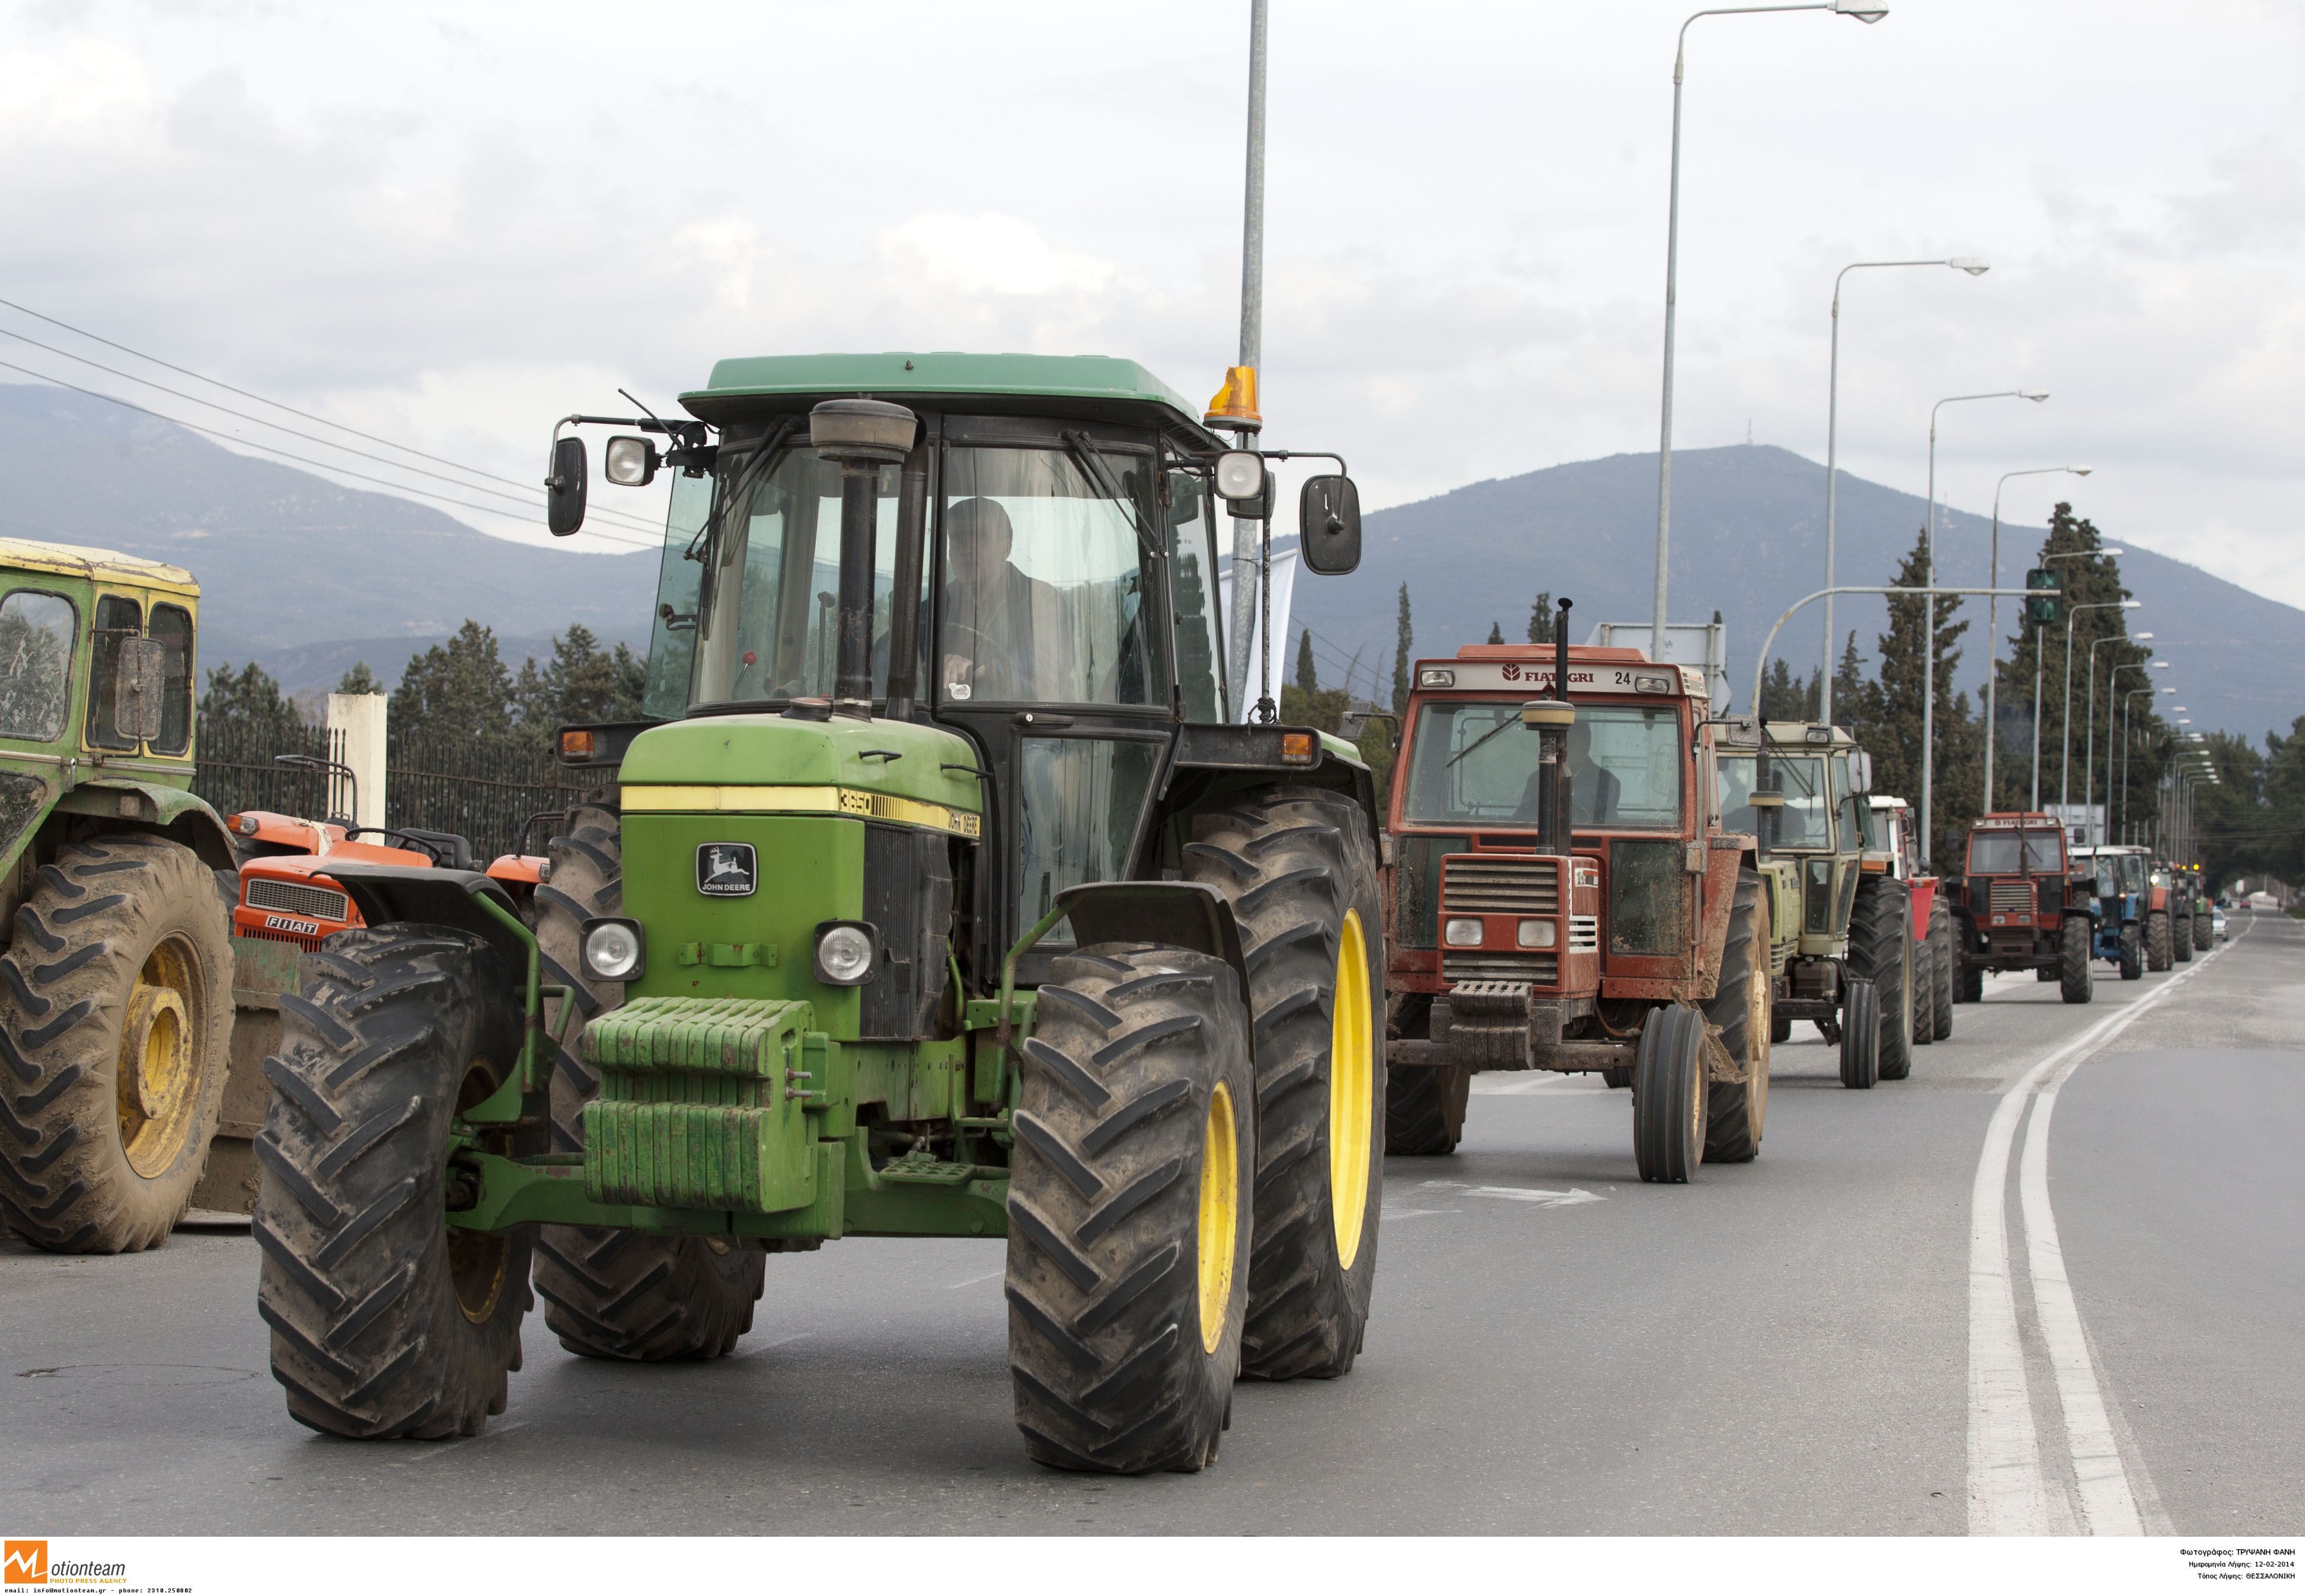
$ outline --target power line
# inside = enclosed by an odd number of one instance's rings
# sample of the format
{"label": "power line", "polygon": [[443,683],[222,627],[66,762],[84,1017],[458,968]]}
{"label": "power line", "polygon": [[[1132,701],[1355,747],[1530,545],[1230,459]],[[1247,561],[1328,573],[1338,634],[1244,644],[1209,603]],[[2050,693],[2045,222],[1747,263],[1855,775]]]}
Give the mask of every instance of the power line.
{"label": "power line", "polygon": [[[1,360],[0,369],[13,370],[44,382],[126,408],[225,441],[234,442],[320,470],[378,484],[397,494],[411,495],[486,514],[540,525],[547,524],[541,519],[489,505],[483,505],[394,482],[341,466],[316,461],[277,447],[230,435],[211,428],[174,418],[121,398],[88,388]],[[636,548],[654,548],[659,546],[654,539],[644,541],[599,531],[592,536]]]}
{"label": "power line", "polygon": [[[124,371],[1,327],[1,335],[130,381],[139,383],[188,402],[217,409],[228,415],[327,447],[354,454],[393,469],[430,478],[469,491],[477,491],[532,507],[540,496],[532,491],[527,497],[497,489],[465,483],[441,473],[403,464],[390,459],[276,423]],[[634,530],[650,530],[647,524],[621,512],[609,511],[605,514]]]}

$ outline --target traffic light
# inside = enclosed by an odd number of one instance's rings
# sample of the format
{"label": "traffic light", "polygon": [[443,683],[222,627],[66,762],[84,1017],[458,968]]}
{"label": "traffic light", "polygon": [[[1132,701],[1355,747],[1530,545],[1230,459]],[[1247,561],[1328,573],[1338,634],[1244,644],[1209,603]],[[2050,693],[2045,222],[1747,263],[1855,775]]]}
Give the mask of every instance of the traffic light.
{"label": "traffic light", "polygon": [[2046,567],[2037,567],[2027,572],[2026,585],[2029,594],[2026,603],[2027,615],[2038,624],[2053,624],[2063,618],[2063,603],[2060,573]]}

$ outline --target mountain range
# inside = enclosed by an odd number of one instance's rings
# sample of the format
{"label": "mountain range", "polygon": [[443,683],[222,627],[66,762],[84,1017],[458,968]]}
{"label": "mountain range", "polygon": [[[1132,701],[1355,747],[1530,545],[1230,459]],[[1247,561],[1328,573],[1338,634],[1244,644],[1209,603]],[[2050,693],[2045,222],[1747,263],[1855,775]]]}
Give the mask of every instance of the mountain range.
{"label": "mountain range", "polygon": [[[238,454],[175,424],[58,387],[0,384],[0,534],[109,548],[190,566],[203,583],[201,658],[208,665],[256,660],[293,692],[327,689],[358,659],[391,683],[409,658],[472,617],[494,628],[508,664],[547,652],[549,637],[579,621],[603,641],[645,646],[659,556],[649,550],[613,556],[508,541],[413,499],[341,486],[295,467]],[[1651,613],[1656,456],[1631,453],[1496,479],[1366,515],[1364,563],[1353,576],[1297,582],[1294,617],[1313,631],[1323,685],[1337,686],[1357,653],[1361,691],[1389,679],[1399,587],[1409,587],[1417,654],[1444,654],[1487,637],[1493,622],[1517,641],[1539,590],[1575,598],[1574,638],[1601,621],[1645,622]],[[1676,453],[1671,607],[1677,621],[1725,620],[1731,680],[1743,704],[1761,638],[1787,604],[1823,584],[1824,468],[1782,447],[1743,446]],[[2223,728],[2255,737],[2305,714],[2305,613],[2129,542],[2120,568],[2143,605],[2131,625],[2150,632],[2197,729]],[[1839,494],[1837,577],[1844,583],[1885,583],[1924,522],[1923,499],[1843,473]],[[1949,582],[1981,586],[1986,577],[1988,520],[1940,505],[1937,550]],[[1886,616],[1877,598],[1841,598],[1835,622],[1867,658]],[[1786,625],[1776,649],[1804,673],[1817,658],[1820,621],[1813,606]],[[2003,525],[2003,584],[2020,586],[2043,528]],[[1972,600],[1962,681],[1983,680],[1982,600]],[[2003,604],[2003,636],[2016,629],[2011,605]],[[2087,515],[2086,482],[2069,496]]]}

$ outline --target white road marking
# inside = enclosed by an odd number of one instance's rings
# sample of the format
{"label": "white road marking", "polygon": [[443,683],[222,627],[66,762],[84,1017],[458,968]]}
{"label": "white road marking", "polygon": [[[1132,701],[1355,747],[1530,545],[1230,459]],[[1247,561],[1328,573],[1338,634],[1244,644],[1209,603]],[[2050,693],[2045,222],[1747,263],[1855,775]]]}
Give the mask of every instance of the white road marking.
{"label": "white road marking", "polygon": [[1550,1208],[1570,1206],[1606,1201],[1602,1197],[1580,1188],[1560,1192],[1538,1189],[1489,1186],[1469,1188],[1466,1194],[1469,1196],[1494,1198],[1536,1204]]}
{"label": "white road marking", "polygon": [[947,1286],[945,1289],[955,1290],[1005,1277],[1005,1269],[994,1270]]}
{"label": "white road marking", "polygon": [[[2009,1258],[2004,1192],[2017,1125],[2035,1091],[2053,1077],[2052,1087],[2209,963],[2216,949],[2152,992],[2107,1016],[2035,1065],[2006,1090],[1989,1124],[1972,1191],[1969,1454],[1969,1530],[1974,1535],[2037,1535],[2049,1532],[2047,1490],[2018,1329]],[[2046,1186],[2046,1116],[2037,1112],[2039,1158],[2029,1148],[2020,1178],[2029,1260],[2070,1442],[2093,1533],[2141,1533],[2135,1503],[2113,1438],[2063,1265]],[[2044,1242],[2054,1265],[2050,1308],[2042,1311],[2041,1250]],[[2053,1340],[2048,1320],[2054,1312],[2065,1316]],[[2040,1183],[2037,1207],[2029,1182]]]}

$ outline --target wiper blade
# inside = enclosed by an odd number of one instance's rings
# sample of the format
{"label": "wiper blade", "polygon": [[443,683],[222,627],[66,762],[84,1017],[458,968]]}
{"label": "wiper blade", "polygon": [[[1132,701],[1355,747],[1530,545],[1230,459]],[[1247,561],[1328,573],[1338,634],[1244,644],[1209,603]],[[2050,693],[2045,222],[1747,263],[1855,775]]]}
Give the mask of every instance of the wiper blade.
{"label": "wiper blade", "polygon": [[797,419],[787,416],[765,436],[736,480],[690,545],[684,557],[693,560],[703,560],[707,556],[699,553],[700,544],[709,550],[718,546],[724,522],[746,498],[758,479],[781,452],[783,442],[797,427]]}
{"label": "wiper blade", "polygon": [[1495,726],[1449,760],[1444,768],[1452,768],[1466,758],[1505,730],[1518,724],[1517,716],[1510,718],[1503,719]]}
{"label": "wiper blade", "polygon": [[1059,435],[1067,448],[1091,482],[1109,497],[1126,505],[1134,528],[1144,550],[1158,559],[1166,554],[1155,537],[1138,501],[1110,475],[1110,468],[1084,436],[1067,429]]}

